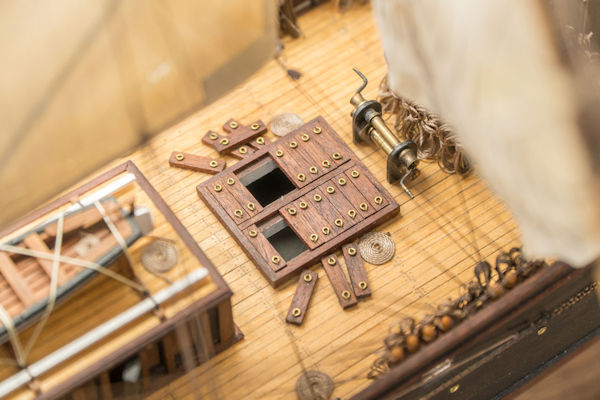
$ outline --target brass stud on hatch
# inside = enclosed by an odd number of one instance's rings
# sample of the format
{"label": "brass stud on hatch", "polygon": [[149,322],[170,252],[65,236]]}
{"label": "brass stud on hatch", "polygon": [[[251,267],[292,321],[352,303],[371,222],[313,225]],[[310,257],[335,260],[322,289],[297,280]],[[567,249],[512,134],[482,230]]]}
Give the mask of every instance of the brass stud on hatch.
{"label": "brass stud on hatch", "polygon": [[183,154],[179,153],[175,156],[176,160],[181,161],[185,158]]}
{"label": "brass stud on hatch", "polygon": [[346,180],[344,178],[340,178],[339,177],[338,182],[341,186],[344,186],[346,184]]}
{"label": "brass stud on hatch", "polygon": [[341,294],[343,298],[347,300],[350,299],[350,292],[347,290],[343,290]]}
{"label": "brass stud on hatch", "polygon": [[355,218],[357,214],[356,210],[352,209],[348,211],[348,216],[349,214],[350,218],[354,219]]}
{"label": "brass stud on hatch", "polygon": [[291,141],[289,144],[289,146],[293,149],[297,148],[298,144],[296,141]]}
{"label": "brass stud on hatch", "polygon": [[292,315],[295,317],[299,317],[301,314],[301,310],[298,308],[294,308],[292,311]]}
{"label": "brass stud on hatch", "polygon": [[330,164],[329,160],[323,160],[321,164],[322,164],[323,167],[328,168],[331,166],[331,162]]}
{"label": "brass stud on hatch", "polygon": [[313,128],[313,132],[316,134],[320,134],[322,131],[323,130],[319,127],[317,126]]}
{"label": "brass stud on hatch", "polygon": [[301,137],[301,140],[305,142],[309,141],[310,139],[309,135],[305,134],[304,133]]}
{"label": "brass stud on hatch", "polygon": [[359,208],[363,211],[367,211],[368,207],[368,205],[367,204],[363,202],[364,203],[360,203]]}
{"label": "brass stud on hatch", "polygon": [[333,159],[336,160],[340,160],[342,157],[340,153],[338,152],[336,152],[332,154]]}
{"label": "brass stud on hatch", "polygon": [[326,226],[324,226],[323,228],[322,226],[322,230],[321,228],[323,234],[325,235],[329,235],[330,233],[330,228]]}
{"label": "brass stud on hatch", "polygon": [[310,239],[312,242],[316,242],[318,239],[318,235],[315,233],[314,233],[310,235]]}
{"label": "brass stud on hatch", "polygon": [[264,145],[265,143],[265,139],[263,137],[259,137],[256,139],[256,143],[260,145]]}
{"label": "brass stud on hatch", "polygon": [[334,221],[335,225],[341,228],[344,224],[343,220],[338,218]]}
{"label": "brass stud on hatch", "polygon": [[238,123],[235,121],[231,121],[229,124],[229,125],[232,129],[236,129],[238,127]]}
{"label": "brass stud on hatch", "polygon": [[276,255],[274,256],[273,256],[271,260],[274,264],[278,264],[280,261],[280,257]]}
{"label": "brass stud on hatch", "polygon": [[359,171],[355,170],[354,170],[351,172],[351,176],[354,178],[356,178],[360,176],[360,175]]}
{"label": "brass stud on hatch", "polygon": [[223,145],[228,145],[229,143],[229,139],[225,138],[223,138],[220,140],[220,144]]}
{"label": "brass stud on hatch", "polygon": [[257,236],[257,231],[253,229],[248,231],[249,236],[253,238]]}
{"label": "brass stud on hatch", "polygon": [[309,171],[313,174],[317,174],[318,171],[316,167],[315,166],[311,166],[309,169]]}
{"label": "brass stud on hatch", "polygon": [[313,198],[316,202],[320,202],[322,199],[321,195],[317,194],[316,193],[313,197]]}
{"label": "brass stud on hatch", "polygon": [[299,203],[299,207],[302,209],[306,209],[308,205],[305,201],[302,201]]}
{"label": "brass stud on hatch", "polygon": [[216,140],[218,137],[217,133],[213,132],[212,131],[209,135],[209,138],[212,140]]}
{"label": "brass stud on hatch", "polygon": [[211,162],[210,160],[209,166],[213,168],[216,168],[218,166],[218,162],[214,160],[212,160]]}
{"label": "brass stud on hatch", "polygon": [[306,273],[308,274],[305,274],[303,278],[305,282],[311,282],[312,280],[312,275],[310,273]]}
{"label": "brass stud on hatch", "polygon": [[351,256],[355,256],[356,254],[356,248],[354,247],[350,247],[349,249],[348,247],[347,253]]}
{"label": "brass stud on hatch", "polygon": [[459,390],[460,386],[459,384],[456,384],[450,388],[449,391],[451,394],[455,393]]}
{"label": "brass stud on hatch", "polygon": [[336,264],[336,260],[334,256],[328,258],[327,263],[332,266]]}
{"label": "brass stud on hatch", "polygon": [[239,218],[241,218],[243,215],[243,211],[241,209],[237,209],[234,211],[234,215]]}
{"label": "brass stud on hatch", "polygon": [[381,205],[383,201],[382,197],[380,196],[376,196],[374,199],[374,200],[377,205]]}
{"label": "brass stud on hatch", "polygon": [[216,192],[220,192],[222,190],[222,186],[219,184],[215,184],[213,187],[213,188],[215,191]]}
{"label": "brass stud on hatch", "polygon": [[540,336],[544,334],[547,330],[548,329],[547,326],[542,326],[544,327],[539,328],[537,332],[537,335]]}
{"label": "brass stud on hatch", "polygon": [[248,151],[246,147],[245,146],[241,146],[243,147],[240,147],[238,151],[242,154],[246,154]]}
{"label": "brass stud on hatch", "polygon": [[366,282],[364,281],[360,281],[359,283],[359,287],[362,291],[363,290],[367,289],[367,285],[368,286]]}
{"label": "brass stud on hatch", "polygon": [[228,177],[226,181],[228,185],[232,185],[236,182],[235,181],[234,179],[230,177],[229,179]]}
{"label": "brass stud on hatch", "polygon": [[332,194],[336,191],[335,190],[333,186],[328,186],[326,189],[327,193]]}
{"label": "brass stud on hatch", "polygon": [[275,154],[276,154],[277,157],[282,157],[284,154],[282,150],[280,149],[278,149]]}
{"label": "brass stud on hatch", "polygon": [[306,178],[305,174],[301,173],[297,175],[297,177],[300,182],[304,182],[306,179]]}
{"label": "brass stud on hatch", "polygon": [[257,123],[253,123],[251,126],[251,129],[254,130],[258,130],[260,127],[261,126]]}
{"label": "brass stud on hatch", "polygon": [[252,202],[248,202],[247,204],[247,208],[252,211],[254,211],[256,208],[255,204]]}
{"label": "brass stud on hatch", "polygon": [[288,213],[291,215],[296,215],[297,212],[295,208],[291,207],[293,208],[289,208],[288,211]]}

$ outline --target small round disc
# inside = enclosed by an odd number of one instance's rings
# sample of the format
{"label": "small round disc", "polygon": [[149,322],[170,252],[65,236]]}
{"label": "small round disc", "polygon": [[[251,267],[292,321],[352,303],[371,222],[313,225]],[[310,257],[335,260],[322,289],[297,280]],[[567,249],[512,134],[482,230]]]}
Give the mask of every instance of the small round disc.
{"label": "small round disc", "polygon": [[271,119],[269,126],[271,132],[278,136],[284,136],[288,133],[298,128],[303,125],[303,120],[299,115],[292,113],[283,113],[277,115]]}
{"label": "small round disc", "polygon": [[155,240],[144,247],[141,254],[141,262],[144,267],[151,272],[161,273],[169,271],[172,268],[177,264],[177,250],[173,244],[164,240]]}
{"label": "small round disc", "polygon": [[395,251],[395,245],[388,233],[378,232],[371,232],[364,235],[360,240],[358,245],[361,257],[367,262],[376,265],[380,265],[385,263],[392,259]]}
{"label": "small round disc", "polygon": [[296,393],[299,400],[328,400],[333,392],[334,388],[333,380],[325,373],[318,371],[307,371],[298,378],[296,385]]}

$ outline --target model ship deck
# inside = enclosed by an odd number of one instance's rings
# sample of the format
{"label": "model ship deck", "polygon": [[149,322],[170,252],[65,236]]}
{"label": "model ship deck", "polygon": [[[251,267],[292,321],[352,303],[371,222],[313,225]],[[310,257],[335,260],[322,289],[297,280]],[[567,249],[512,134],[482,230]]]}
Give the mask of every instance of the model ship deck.
{"label": "model ship deck", "polygon": [[[286,64],[302,73],[300,80],[291,80],[275,60],[262,68],[255,76],[223,98],[162,133],[129,157],[136,163],[217,268],[235,294],[232,298],[234,319],[246,338],[155,393],[153,398],[190,398],[197,397],[236,399],[293,398],[296,379],[305,370],[318,369],[330,375],[336,384],[334,396],[345,398],[370,384],[366,377],[390,324],[403,316],[422,316],[441,301],[458,293],[460,285],[472,277],[474,240],[483,257],[491,259],[499,249],[517,245],[519,237],[512,216],[475,175],[465,179],[444,174],[435,163],[422,165],[421,176],[411,185],[416,197],[411,201],[401,187],[386,184],[385,155],[367,146],[357,146],[352,143],[349,98],[357,81],[351,67],[357,67],[375,82],[385,75],[385,64],[368,6],[354,7],[345,14],[334,13],[327,5],[308,13],[300,22],[305,38],[285,41]],[[366,265],[373,296],[349,310],[342,310],[328,280],[320,278],[302,327],[286,325],[285,319],[295,288],[295,278],[276,289],[271,286],[220,221],[197,196],[196,186],[210,178],[205,174],[169,167],[167,160],[174,149],[212,158],[217,157],[216,151],[200,143],[205,131],[221,126],[230,116],[242,121],[267,120],[286,110],[297,113],[307,122],[320,114],[335,129],[342,139],[400,206],[400,215],[383,223],[377,230],[391,233],[397,247],[393,261],[381,266]],[[139,297],[129,289],[99,277],[53,317],[34,358],[68,342],[91,326],[94,320],[115,314],[138,301]],[[43,378],[41,383],[49,385],[63,374],[73,374],[157,323],[156,319],[150,315]],[[167,307],[171,315],[216,287],[207,280],[191,295],[182,297]],[[164,282],[142,270],[140,274],[153,292],[163,288]],[[5,367],[0,370],[0,380],[15,372],[16,368]],[[33,398],[32,392],[23,388],[13,398]],[[316,263],[311,269],[324,278],[324,270]],[[369,98],[375,97],[375,84],[367,89]],[[180,248],[184,264],[192,256]],[[155,223],[157,232],[165,225],[159,218]],[[265,137],[273,142],[276,138],[270,131]],[[228,165],[234,165],[235,159],[227,157]],[[168,237],[167,231],[154,233]],[[77,308],[77,316],[70,315]]]}

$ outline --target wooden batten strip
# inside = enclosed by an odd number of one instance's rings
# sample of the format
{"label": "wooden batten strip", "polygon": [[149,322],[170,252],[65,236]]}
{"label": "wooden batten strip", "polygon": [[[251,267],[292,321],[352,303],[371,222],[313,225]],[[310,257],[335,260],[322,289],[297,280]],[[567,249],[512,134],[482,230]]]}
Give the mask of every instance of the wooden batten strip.
{"label": "wooden batten strip", "polygon": [[[53,251],[49,249],[45,242],[41,238],[38,233],[32,233],[24,238],[23,241],[26,246],[32,250],[38,251],[46,253],[52,253]],[[35,259],[40,265],[45,272],[50,278],[52,277],[53,261],[47,259],[37,258]],[[66,279],[65,274],[61,272],[59,266],[58,281],[59,285],[65,283]]]}
{"label": "wooden batten strip", "polygon": [[357,304],[357,300],[350,285],[347,280],[341,266],[338,261],[336,256],[332,254],[333,255],[326,256],[321,259],[321,263],[332,286],[340,304],[344,309],[353,306]]}
{"label": "wooden batten strip", "polygon": [[297,325],[301,325],[303,321],[307,311],[311,297],[316,285],[318,278],[318,273],[308,270],[301,272],[299,280],[286,317],[286,322]]}
{"label": "wooden batten strip", "polygon": [[359,254],[358,246],[352,243],[343,246],[342,251],[352,287],[357,298],[361,298],[371,296],[371,290],[366,270],[362,259]]}
{"label": "wooden batten strip", "polygon": [[226,163],[224,161],[183,152],[173,151],[169,159],[169,164],[174,167],[196,171],[214,175],[222,171],[226,167]]}
{"label": "wooden batten strip", "polygon": [[27,307],[33,305],[35,299],[33,294],[10,257],[5,252],[0,252],[0,272],[23,304]]}

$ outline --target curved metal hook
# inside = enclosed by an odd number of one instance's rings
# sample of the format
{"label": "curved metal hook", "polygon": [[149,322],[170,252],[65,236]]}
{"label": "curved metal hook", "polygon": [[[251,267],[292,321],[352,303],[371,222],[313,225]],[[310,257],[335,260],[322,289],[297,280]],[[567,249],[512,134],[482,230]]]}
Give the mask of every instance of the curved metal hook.
{"label": "curved metal hook", "polygon": [[360,94],[363,89],[367,86],[368,82],[367,78],[356,68],[353,68],[354,71],[360,76],[363,81],[363,83],[358,89],[355,93]]}

